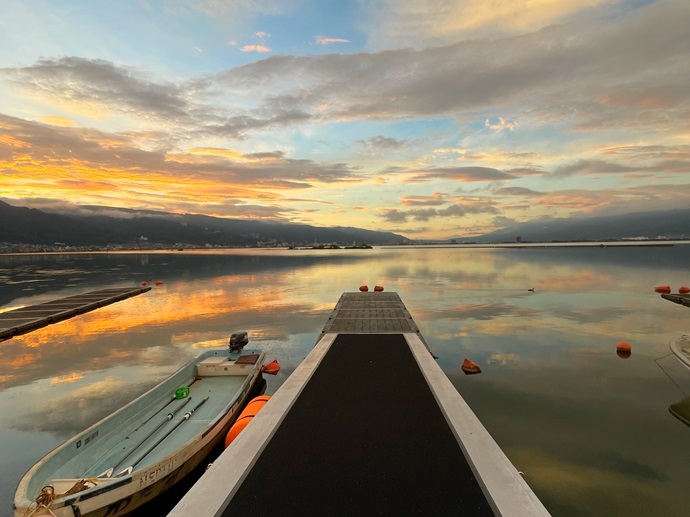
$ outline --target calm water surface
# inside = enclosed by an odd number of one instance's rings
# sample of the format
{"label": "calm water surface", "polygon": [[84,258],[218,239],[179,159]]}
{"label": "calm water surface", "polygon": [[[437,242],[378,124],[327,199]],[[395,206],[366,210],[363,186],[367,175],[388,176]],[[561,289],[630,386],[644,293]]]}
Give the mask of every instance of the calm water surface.
{"label": "calm water surface", "polygon": [[[664,301],[652,291],[655,285],[690,285],[690,245],[670,247],[630,248],[459,249],[451,248],[299,251],[275,250],[109,254],[0,256],[0,312],[102,287],[138,286],[141,281],[165,281],[148,293],[0,343],[0,516],[10,516],[14,488],[25,471],[52,448],[148,389],[205,348],[224,346],[231,331],[248,330],[254,346],[263,348],[284,367],[279,375],[268,379],[268,393],[274,392],[309,352],[341,293],[376,283],[400,294],[446,374],[554,516],[690,516],[690,428],[668,413],[668,406],[690,394],[690,373],[667,355],[669,339],[690,330],[690,309]],[[465,356],[482,365],[482,375],[464,376],[459,368]],[[632,344],[633,356],[621,360],[614,351],[620,339]]]}

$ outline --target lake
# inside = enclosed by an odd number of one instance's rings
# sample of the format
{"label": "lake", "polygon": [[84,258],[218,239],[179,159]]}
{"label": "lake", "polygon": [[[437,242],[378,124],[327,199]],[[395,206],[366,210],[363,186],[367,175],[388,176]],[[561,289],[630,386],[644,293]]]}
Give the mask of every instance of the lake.
{"label": "lake", "polygon": [[[441,367],[553,516],[690,516],[690,428],[670,414],[667,407],[690,394],[690,372],[669,355],[669,340],[690,330],[690,309],[661,299],[653,287],[690,285],[690,245],[656,247],[524,248],[397,247],[366,250],[247,250],[134,253],[61,254],[0,256],[0,311],[4,311],[95,289],[164,281],[147,293],[0,343],[0,516],[10,516],[14,490],[23,473],[41,457],[69,437],[118,408],[158,382],[206,347],[224,347],[231,332],[247,330],[251,345],[264,349],[284,367],[276,377],[267,376],[269,394],[274,393],[311,349],[341,293],[368,283],[399,293]],[[465,376],[459,368],[466,357],[481,365],[481,375]],[[616,354],[616,344],[623,339],[632,345],[632,356],[623,359]]]}

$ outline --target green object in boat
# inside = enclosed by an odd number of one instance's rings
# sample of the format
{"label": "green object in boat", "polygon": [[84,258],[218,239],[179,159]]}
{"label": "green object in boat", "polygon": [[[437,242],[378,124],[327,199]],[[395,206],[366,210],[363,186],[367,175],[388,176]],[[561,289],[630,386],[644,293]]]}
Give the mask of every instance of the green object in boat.
{"label": "green object in boat", "polygon": [[179,388],[175,391],[175,398],[178,399],[182,399],[188,397],[190,391],[189,387],[184,386]]}

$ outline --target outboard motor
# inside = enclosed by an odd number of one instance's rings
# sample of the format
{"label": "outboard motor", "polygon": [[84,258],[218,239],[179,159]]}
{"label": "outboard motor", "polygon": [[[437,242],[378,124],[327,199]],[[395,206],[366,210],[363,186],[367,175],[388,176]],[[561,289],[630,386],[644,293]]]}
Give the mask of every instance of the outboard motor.
{"label": "outboard motor", "polygon": [[247,345],[249,341],[248,334],[245,330],[244,332],[232,333],[229,342],[229,349],[230,353],[237,353],[241,352],[242,348]]}

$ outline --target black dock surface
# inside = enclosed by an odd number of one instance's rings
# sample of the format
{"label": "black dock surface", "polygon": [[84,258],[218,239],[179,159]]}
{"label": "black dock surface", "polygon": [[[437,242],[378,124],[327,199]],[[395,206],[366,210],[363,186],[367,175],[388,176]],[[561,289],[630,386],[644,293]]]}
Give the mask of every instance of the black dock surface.
{"label": "black dock surface", "polygon": [[494,515],[416,362],[402,334],[340,334],[232,500],[223,515],[267,515],[276,510],[282,515],[444,515],[448,514],[477,515]]}
{"label": "black dock surface", "polygon": [[259,412],[170,513],[168,517],[187,517],[191,515],[217,516],[404,515],[440,515],[534,517],[549,517],[549,513],[443,372],[397,293],[342,293],[315,346]]}
{"label": "black dock surface", "polygon": [[24,334],[37,329],[96,309],[139,294],[149,291],[151,287],[144,287],[138,288],[126,287],[124,288],[113,288],[97,290],[36,305],[12,310],[0,314],[0,341],[8,339],[14,336]]}

